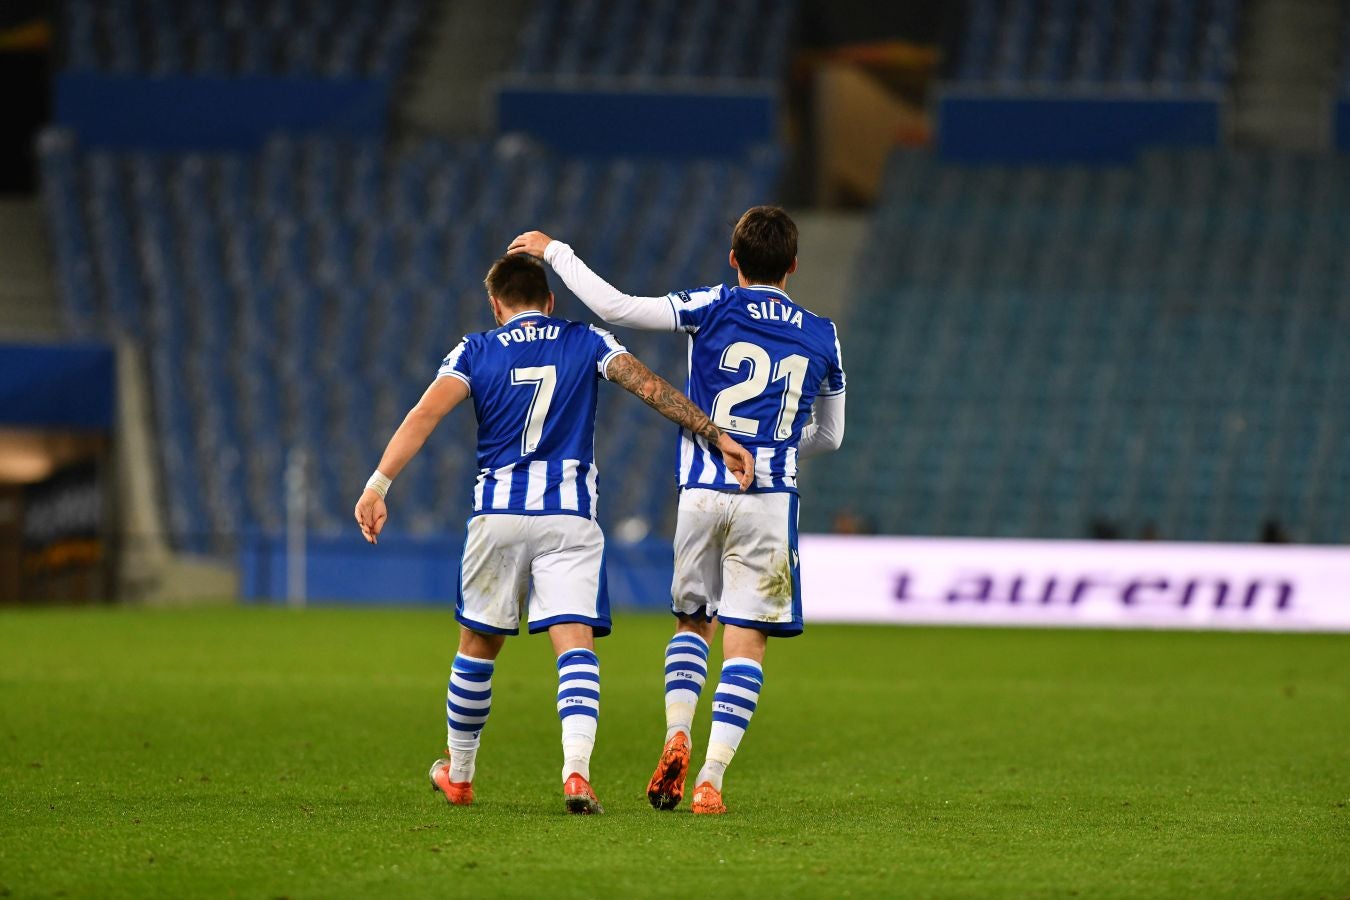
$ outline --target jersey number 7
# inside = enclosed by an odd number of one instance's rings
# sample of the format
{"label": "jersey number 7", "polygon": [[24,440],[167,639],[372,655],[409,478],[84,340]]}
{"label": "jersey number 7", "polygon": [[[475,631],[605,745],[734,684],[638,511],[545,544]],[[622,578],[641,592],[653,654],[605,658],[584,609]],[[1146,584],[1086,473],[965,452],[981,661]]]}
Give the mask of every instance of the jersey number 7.
{"label": "jersey number 7", "polygon": [[525,456],[533,452],[537,448],[541,438],[546,418],[555,392],[557,379],[555,365],[512,368],[511,373],[511,384],[516,385],[533,385],[533,394],[526,416],[525,424],[521,437],[521,455]]}

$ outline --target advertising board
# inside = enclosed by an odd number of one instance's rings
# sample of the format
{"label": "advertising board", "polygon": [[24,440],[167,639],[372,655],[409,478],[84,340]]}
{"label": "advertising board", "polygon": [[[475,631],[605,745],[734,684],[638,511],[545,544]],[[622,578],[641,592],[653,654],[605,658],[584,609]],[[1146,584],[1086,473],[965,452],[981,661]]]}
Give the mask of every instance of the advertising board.
{"label": "advertising board", "polygon": [[1315,546],[908,538],[804,535],[801,540],[804,615],[808,622],[852,622],[1311,631],[1350,631],[1350,548]]}

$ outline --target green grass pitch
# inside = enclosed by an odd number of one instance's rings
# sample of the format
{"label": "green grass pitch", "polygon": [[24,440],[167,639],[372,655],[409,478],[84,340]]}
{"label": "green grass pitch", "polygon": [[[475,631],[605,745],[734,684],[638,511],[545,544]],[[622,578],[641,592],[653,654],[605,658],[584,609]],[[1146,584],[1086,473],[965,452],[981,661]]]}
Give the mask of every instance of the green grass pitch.
{"label": "green grass pitch", "polygon": [[[424,611],[222,609],[160,612],[107,609],[0,612],[0,896],[169,897],[905,897],[1350,897],[1350,636],[1086,632],[811,626],[803,638],[772,643],[762,704],[726,782],[730,815],[715,819],[648,809],[643,792],[662,739],[661,655],[671,625],[665,616],[620,615],[614,636],[601,641],[602,711],[593,778],[608,815],[575,819],[562,813],[554,671],[545,637],[510,640],[499,663],[472,808],[451,808],[429,789],[425,771],[444,743],[443,699],[455,632],[449,613]],[[700,751],[709,728],[706,694],[694,732]]]}

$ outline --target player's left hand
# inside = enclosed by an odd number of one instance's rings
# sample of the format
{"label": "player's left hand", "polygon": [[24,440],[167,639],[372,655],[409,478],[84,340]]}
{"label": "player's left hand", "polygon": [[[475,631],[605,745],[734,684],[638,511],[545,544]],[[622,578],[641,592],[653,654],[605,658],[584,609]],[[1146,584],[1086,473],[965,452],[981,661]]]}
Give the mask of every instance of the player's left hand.
{"label": "player's left hand", "polygon": [[529,231],[519,235],[512,241],[507,250],[508,254],[524,253],[542,259],[546,248],[552,239],[545,233],[538,231]]}
{"label": "player's left hand", "polygon": [[385,500],[368,487],[361,496],[355,508],[355,517],[363,535],[368,542],[374,544],[378,543],[378,536],[382,530],[387,519],[387,511]]}
{"label": "player's left hand", "polygon": [[755,474],[755,459],[752,454],[723,431],[717,445],[723,456],[724,461],[729,471],[736,477],[742,492],[748,489],[753,481]]}

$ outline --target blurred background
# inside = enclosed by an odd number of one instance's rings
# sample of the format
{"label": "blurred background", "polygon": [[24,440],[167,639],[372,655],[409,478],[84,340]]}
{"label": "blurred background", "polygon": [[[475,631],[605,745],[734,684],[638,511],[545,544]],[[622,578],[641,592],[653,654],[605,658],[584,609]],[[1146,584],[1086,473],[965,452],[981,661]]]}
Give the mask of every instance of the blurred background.
{"label": "blurred background", "polygon": [[[302,599],[451,602],[474,471],[472,416],[454,413],[391,490],[389,537],[374,551],[362,542],[349,512],[387,439],[462,334],[492,326],[480,278],[515,233],[537,227],[570,242],[593,267],[627,292],[652,295],[726,280],[731,224],[752,203],[785,204],[801,227],[800,271],[788,285],[795,300],[838,323],[851,385],[844,449],[808,464],[803,476],[803,531],[848,534],[1185,542],[1345,544],[1350,534],[1350,4],[1333,0],[980,0],[883,3],[835,0],[10,0],[0,7],[0,63],[6,100],[0,155],[0,603]],[[615,602],[659,607],[667,603],[674,507],[672,430],[621,390],[602,389],[597,456]],[[621,340],[674,382],[684,383],[682,340],[624,331]],[[562,316],[592,318],[555,280]]]}

